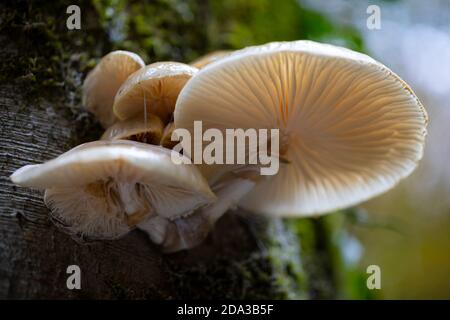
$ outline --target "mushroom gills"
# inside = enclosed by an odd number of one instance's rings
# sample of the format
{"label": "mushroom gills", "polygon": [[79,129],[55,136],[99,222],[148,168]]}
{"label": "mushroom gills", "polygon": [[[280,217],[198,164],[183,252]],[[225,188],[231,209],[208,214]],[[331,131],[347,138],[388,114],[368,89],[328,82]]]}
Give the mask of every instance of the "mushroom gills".
{"label": "mushroom gills", "polygon": [[83,188],[69,187],[59,187],[46,189],[44,197],[44,202],[51,211],[50,215],[55,224],[80,241],[85,240],[116,239],[126,234],[139,223],[153,214],[153,210],[145,200],[140,196],[143,185],[128,183],[118,183],[111,179],[103,181],[97,181],[89,184]]}
{"label": "mushroom gills", "polygon": [[46,190],[44,199],[46,204],[51,210],[52,220],[60,227],[78,239],[115,239],[124,235],[138,224],[153,216],[159,215],[164,219],[172,220],[187,216],[199,207],[214,201],[215,197],[198,169],[192,165],[175,165],[170,158],[170,151],[161,147],[125,140],[91,142],[78,146],[58,157],[43,164],[22,167],[12,174],[11,180],[18,185]]}
{"label": "mushroom gills", "polygon": [[[165,186],[159,186],[154,188],[138,183],[120,183],[112,180],[93,182],[82,189],[76,188],[50,188],[45,191],[44,202],[51,210],[51,217],[56,224],[74,237],[83,240],[117,239],[126,234],[140,223],[152,217],[159,217],[158,222],[162,219],[172,221],[188,217],[205,201],[201,197],[197,197],[195,193],[186,192],[175,187]],[[95,212],[100,214],[91,214]]]}
{"label": "mushroom gills", "polygon": [[[199,71],[183,88],[178,97],[174,113],[175,126],[189,131],[193,136],[196,121],[202,121],[202,130],[217,129],[224,135],[228,128],[256,129],[279,129],[279,159],[282,164],[274,175],[261,181],[239,204],[245,209],[260,214],[283,216],[307,216],[323,214],[360,203],[390,189],[414,170],[422,156],[425,140],[427,116],[423,106],[408,85],[384,65],[365,55],[344,48],[308,41],[270,43],[236,51],[212,63]],[[188,141],[181,143],[189,151]]]}
{"label": "mushroom gills", "polygon": [[128,140],[156,145],[159,144],[163,135],[164,125],[161,120],[157,116],[150,114],[146,115],[144,114],[128,120],[120,121],[116,123],[105,131],[100,140]]}
{"label": "mushroom gills", "polygon": [[128,140],[156,145],[160,145],[168,149],[172,149],[179,141],[172,141],[172,134],[175,127],[173,122],[169,122],[165,127],[162,121],[157,116],[150,114],[146,115],[144,114],[131,119],[117,122],[106,130],[102,135],[101,140]]}

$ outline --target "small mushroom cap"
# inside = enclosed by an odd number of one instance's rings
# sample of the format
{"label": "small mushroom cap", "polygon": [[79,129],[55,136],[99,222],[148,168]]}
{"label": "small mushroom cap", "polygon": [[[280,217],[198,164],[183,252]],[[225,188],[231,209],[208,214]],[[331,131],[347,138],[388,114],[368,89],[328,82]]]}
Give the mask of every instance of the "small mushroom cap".
{"label": "small mushroom cap", "polygon": [[180,91],[185,84],[199,69],[182,63],[174,62],[159,62],[148,65],[144,68],[133,73],[120,88],[114,100],[114,112],[117,117],[122,120],[130,118],[143,113],[144,108],[147,107],[147,112],[158,116],[166,123],[170,118],[174,109],[176,100]]}
{"label": "small mushroom cap", "polygon": [[110,53],[103,57],[97,66],[89,73],[84,82],[83,87],[83,105],[97,117],[103,127],[107,128],[115,122],[116,118],[112,110],[114,98],[119,88],[128,77],[129,75],[145,66],[144,61],[136,54],[131,52],[118,50]]}
{"label": "small mushroom cap", "polygon": [[214,51],[203,56],[197,59],[190,63],[190,65],[195,67],[199,69],[201,69],[207,65],[230,54],[233,51],[227,50],[220,50],[218,51]]}
{"label": "small mushroom cap", "polygon": [[160,141],[163,134],[164,126],[159,117],[152,115],[148,115],[146,119],[142,116],[140,116],[122,121],[117,122],[106,130],[100,140],[131,140],[139,142],[143,142],[153,144],[159,144]]}
{"label": "small mushroom cap", "polygon": [[413,171],[422,156],[426,132],[427,116],[423,107],[411,89],[399,77],[386,67],[367,56],[344,48],[307,41],[273,43],[252,47],[237,51],[203,68],[188,82],[179,95],[174,114],[176,128],[186,128],[193,133],[194,120],[202,120],[203,130],[216,127],[224,133],[227,128],[280,129],[280,155],[289,163],[281,164],[277,174],[264,179],[241,203],[244,208],[266,214],[287,216],[319,214],[356,204],[391,188]]}

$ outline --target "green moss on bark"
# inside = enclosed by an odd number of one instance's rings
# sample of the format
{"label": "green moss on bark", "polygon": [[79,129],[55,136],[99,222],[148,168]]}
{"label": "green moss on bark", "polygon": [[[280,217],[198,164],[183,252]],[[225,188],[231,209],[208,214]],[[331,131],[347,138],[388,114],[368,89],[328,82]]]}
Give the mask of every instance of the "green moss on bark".
{"label": "green moss on bark", "polygon": [[[212,260],[205,262],[194,263],[188,267],[179,265],[177,260],[169,265],[173,278],[174,285],[178,290],[181,298],[199,298],[204,297],[228,299],[298,299],[307,298],[307,292],[305,284],[306,275],[303,269],[300,254],[299,240],[293,231],[281,219],[266,219],[244,218],[240,217],[241,222],[245,225],[246,231],[251,237],[254,247],[248,254],[231,260],[223,257],[219,254]],[[243,248],[243,252],[249,252]]]}

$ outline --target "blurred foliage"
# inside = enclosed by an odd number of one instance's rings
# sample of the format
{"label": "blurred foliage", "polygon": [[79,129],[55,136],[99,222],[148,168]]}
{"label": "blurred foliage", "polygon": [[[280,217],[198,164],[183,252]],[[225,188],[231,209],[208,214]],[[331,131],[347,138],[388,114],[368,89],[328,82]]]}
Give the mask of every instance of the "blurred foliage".
{"label": "blurred foliage", "polygon": [[238,0],[225,1],[213,0],[211,6],[213,18],[210,23],[210,42],[216,47],[227,47],[236,49],[251,45],[260,44],[273,41],[289,41],[301,39],[308,39],[318,41],[336,42],[349,48],[362,51],[362,40],[358,33],[352,28],[332,24],[327,18],[317,12],[305,8],[297,1],[291,0],[281,1],[259,0],[242,1]]}
{"label": "blurred foliage", "polygon": [[327,18],[316,12],[302,7],[297,1],[289,0],[275,2],[270,0],[230,0],[226,1],[214,0],[208,1],[186,0],[127,1],[123,0],[92,0],[115,48],[126,49],[140,53],[148,63],[158,60],[167,60],[190,61],[210,51],[221,49],[238,49],[246,46],[260,44],[272,41],[286,41],[302,39],[331,42],[361,51],[363,47],[361,38],[355,30],[345,26],[333,25]]}
{"label": "blurred foliage", "polygon": [[319,299],[373,299],[381,297],[381,292],[377,290],[371,291],[366,287],[367,274],[361,263],[361,258],[364,252],[364,248],[358,239],[353,236],[352,228],[360,225],[362,220],[366,223],[363,211],[351,208],[317,218],[295,219],[288,219],[287,224],[294,229],[301,244],[302,257],[304,258],[303,264],[306,272],[309,276],[308,281],[309,293],[311,297]]}

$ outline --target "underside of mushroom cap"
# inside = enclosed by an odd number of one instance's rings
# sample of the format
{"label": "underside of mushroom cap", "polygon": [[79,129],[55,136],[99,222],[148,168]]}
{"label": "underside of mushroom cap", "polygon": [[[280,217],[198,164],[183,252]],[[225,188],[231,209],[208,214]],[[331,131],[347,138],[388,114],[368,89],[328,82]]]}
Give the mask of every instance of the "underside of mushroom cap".
{"label": "underside of mushroom cap", "polygon": [[14,172],[11,178],[18,185],[42,189],[56,187],[82,186],[100,180],[111,177],[118,181],[129,182],[133,181],[148,184],[154,183],[175,186],[179,185],[206,195],[210,194],[208,185],[196,168],[192,165],[173,163],[171,159],[171,151],[161,147],[125,140],[118,140],[114,141],[101,141],[89,142],[76,147],[54,159],[42,164],[25,166]]}
{"label": "underside of mushroom cap", "polygon": [[44,201],[47,207],[51,210],[50,217],[56,226],[72,236],[75,240],[85,241],[113,239],[120,238],[136,227],[137,224],[150,218],[155,215],[154,211],[146,200],[140,196],[142,189],[139,185],[133,184],[118,184],[112,181],[94,183],[86,186],[85,188],[73,187],[49,188],[45,190]]}
{"label": "underside of mushroom cap", "polygon": [[182,63],[174,62],[158,62],[150,65],[132,74],[120,88],[114,100],[114,112],[117,117],[122,120],[130,118],[142,113],[146,108],[148,113],[158,115],[164,123],[169,121],[175,106],[176,100],[180,91],[185,84],[199,69]]}
{"label": "underside of mushroom cap", "polygon": [[157,116],[151,115],[140,115],[134,118],[117,122],[106,130],[100,140],[130,140],[158,145],[163,135],[164,126],[161,120]]}
{"label": "underside of mushroom cap", "polygon": [[281,165],[278,174],[264,179],[240,204],[247,209],[266,214],[287,216],[319,214],[356,204],[391,188],[401,179],[409,175],[414,169],[422,156],[426,132],[427,116],[423,107],[411,89],[395,74],[386,67],[367,56],[347,49],[308,41],[274,43],[243,49],[208,65],[193,77],[180,93],[174,115],[176,127],[188,129],[192,134],[194,121],[202,120],[203,129],[216,128],[223,132],[229,128],[280,129],[280,154],[288,163]]}
{"label": "underside of mushroom cap", "polygon": [[214,201],[215,197],[201,174],[194,165],[183,164],[177,165],[171,161],[170,150],[161,147],[125,140],[99,141],[83,144],[44,164],[24,166],[12,174],[11,180],[18,185],[42,189],[46,189],[45,202],[52,209],[53,217],[73,233],[93,238],[116,238],[145,219],[155,215],[160,215],[168,219],[175,219],[192,213],[195,209]]}
{"label": "underside of mushroom cap", "polygon": [[118,50],[110,53],[103,57],[99,63],[87,76],[83,84],[83,105],[96,116],[104,128],[106,128],[113,124],[116,120],[112,107],[113,107],[114,97],[120,87],[127,78],[131,74],[137,70],[144,67],[144,62],[137,54],[126,51]]}

